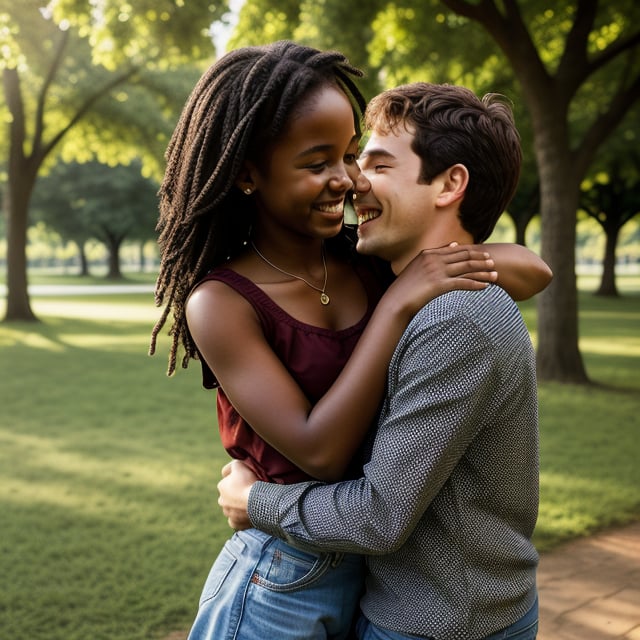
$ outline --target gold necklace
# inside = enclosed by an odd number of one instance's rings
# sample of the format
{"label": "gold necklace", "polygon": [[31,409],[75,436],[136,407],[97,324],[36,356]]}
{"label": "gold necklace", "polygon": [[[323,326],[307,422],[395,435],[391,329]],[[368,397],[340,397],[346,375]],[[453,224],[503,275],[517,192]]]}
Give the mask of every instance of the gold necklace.
{"label": "gold necklace", "polygon": [[274,269],[285,275],[299,280],[303,282],[308,286],[316,291],[320,292],[320,301],[322,305],[329,305],[330,299],[326,292],[328,274],[325,257],[324,248],[324,244],[322,247],[322,259],[324,271],[324,282],[322,288],[320,288],[312,284],[302,277],[286,271],[280,268],[267,259],[257,248],[251,240],[251,246],[258,256],[266,263]]}

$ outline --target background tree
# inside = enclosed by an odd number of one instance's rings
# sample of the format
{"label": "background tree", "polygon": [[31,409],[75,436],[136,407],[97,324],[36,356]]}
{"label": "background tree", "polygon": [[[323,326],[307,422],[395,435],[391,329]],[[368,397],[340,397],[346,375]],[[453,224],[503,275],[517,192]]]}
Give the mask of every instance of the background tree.
{"label": "background tree", "polygon": [[[142,153],[146,172],[158,171],[167,139],[179,111],[195,80],[193,73],[167,73],[167,69],[212,57],[214,52],[207,29],[227,8],[227,2],[185,3],[168,0],[140,0],[133,5],[111,0],[91,4],[74,0],[56,0],[43,9],[41,0],[0,0],[0,65],[3,77],[4,109],[9,114],[7,143],[0,147],[6,151],[7,191],[5,202],[8,224],[7,306],[5,319],[34,320],[27,289],[26,238],[29,204],[36,178],[46,160],[56,148],[65,160],[97,158],[125,162]],[[180,79],[184,84],[184,91],[174,91]]]}
{"label": "background tree", "polygon": [[539,185],[536,172],[523,173],[523,177],[520,181],[517,191],[512,201],[509,206],[507,213],[513,220],[516,232],[515,242],[526,246],[526,231],[531,221],[540,211]]}
{"label": "background tree", "polygon": [[81,165],[82,174],[89,173],[84,188],[87,192],[84,205],[95,237],[105,244],[109,253],[107,278],[119,280],[122,276],[120,266],[120,249],[125,239],[150,238],[153,234],[158,215],[158,202],[157,197],[158,183],[143,177],[140,172],[140,167],[135,164],[127,166],[106,167],[97,163],[91,163],[87,165]]}
{"label": "background tree", "polygon": [[281,39],[292,39],[298,42],[324,49],[338,49],[348,57],[353,64],[368,72],[359,85],[364,94],[369,98],[379,92],[381,86],[380,81],[370,63],[366,45],[375,35],[374,19],[378,11],[385,6],[386,0],[371,0],[364,2],[349,0],[345,2],[308,0],[247,0],[240,10],[238,23],[228,42],[227,49],[243,46],[263,44]]}
{"label": "background tree", "polygon": [[125,240],[148,240],[153,236],[158,214],[157,190],[159,186],[157,182],[141,175],[141,161],[135,161],[130,166],[117,165],[113,167],[94,161],[84,163],[61,163],[55,166],[49,175],[39,180],[34,193],[32,208],[38,219],[57,232],[63,239],[72,241],[81,249],[89,239],[97,239],[105,245],[108,251],[108,263],[107,278],[119,280],[122,276],[120,265],[120,248]]}
{"label": "background tree", "polygon": [[[540,209],[542,220],[542,254],[554,270],[554,282],[538,298],[538,369],[542,379],[584,383],[588,380],[578,347],[577,298],[575,270],[576,214],[578,207],[579,186],[598,150],[640,95],[638,47],[640,40],[637,3],[621,0],[606,3],[589,0],[562,3],[554,8],[543,2],[441,0],[430,3],[432,20],[448,31],[468,30],[471,23],[481,25],[497,46],[512,70],[531,121],[533,144],[540,183]],[[496,57],[495,46],[483,51],[476,47],[473,54],[478,56],[475,65],[466,53],[456,58],[469,64],[468,73],[488,71],[487,61]],[[446,53],[464,48],[450,46]]]}
{"label": "background tree", "polygon": [[[533,133],[530,126],[531,122],[520,98],[517,87],[509,88],[508,82],[503,81],[501,92],[507,96],[511,96],[514,102],[514,115],[522,139],[523,161],[520,178],[517,190],[508,208],[506,214],[513,220],[516,232],[515,240],[518,244],[526,245],[526,232],[533,218],[540,215],[540,186],[536,161],[533,151]],[[491,90],[485,86],[484,91]]]}
{"label": "background tree", "polygon": [[633,158],[613,159],[606,173],[602,172],[583,183],[580,201],[581,209],[599,224],[605,235],[605,245],[602,276],[596,295],[607,296],[618,296],[615,277],[616,253],[620,232],[625,225],[636,216],[640,216],[640,155],[633,153]]}
{"label": "background tree", "polygon": [[80,275],[89,275],[89,266],[85,250],[85,245],[92,236],[82,203],[77,200],[73,188],[76,182],[69,178],[69,165],[60,163],[55,165],[49,174],[38,179],[34,190],[30,207],[30,223],[41,222],[59,234],[63,241],[75,244],[77,248],[80,261]]}

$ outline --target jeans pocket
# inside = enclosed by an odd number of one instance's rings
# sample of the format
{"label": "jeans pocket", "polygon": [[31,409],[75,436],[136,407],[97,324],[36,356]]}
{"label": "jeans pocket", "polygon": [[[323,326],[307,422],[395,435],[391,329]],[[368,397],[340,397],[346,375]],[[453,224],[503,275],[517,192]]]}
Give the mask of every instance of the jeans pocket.
{"label": "jeans pocket", "polygon": [[200,607],[205,602],[215,597],[219,591],[225,580],[233,568],[237,561],[236,549],[234,549],[235,541],[233,538],[226,542],[215,561],[210,571],[204,586],[200,599]]}
{"label": "jeans pocket", "polygon": [[295,548],[280,540],[274,539],[264,551],[261,559],[252,578],[252,582],[270,590],[282,592],[301,589],[317,579],[325,573],[330,565],[331,557],[326,554],[319,554],[309,553]]}

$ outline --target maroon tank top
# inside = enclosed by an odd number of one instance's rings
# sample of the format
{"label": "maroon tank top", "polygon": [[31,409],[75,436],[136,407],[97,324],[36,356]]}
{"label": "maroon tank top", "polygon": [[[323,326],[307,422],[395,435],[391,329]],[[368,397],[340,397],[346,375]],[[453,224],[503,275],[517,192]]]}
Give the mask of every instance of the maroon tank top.
{"label": "maroon tank top", "polygon": [[[266,339],[313,405],[326,393],[345,365],[366,325],[384,289],[365,268],[356,268],[368,296],[368,308],[362,319],[351,327],[338,331],[328,330],[303,323],[288,314],[250,280],[227,268],[216,268],[201,281],[218,280],[231,287],[251,303],[259,319]],[[262,439],[238,413],[229,401],[206,362],[201,358],[204,386],[209,389],[217,388],[217,411],[220,435],[224,447],[231,457],[244,461],[261,480],[283,484],[309,480],[310,476],[300,469]]]}

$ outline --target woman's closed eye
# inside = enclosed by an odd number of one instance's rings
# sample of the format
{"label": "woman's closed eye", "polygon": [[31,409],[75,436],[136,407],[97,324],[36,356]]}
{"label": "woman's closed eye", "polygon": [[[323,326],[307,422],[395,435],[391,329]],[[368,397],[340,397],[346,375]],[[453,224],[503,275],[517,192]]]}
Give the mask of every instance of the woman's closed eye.
{"label": "woman's closed eye", "polygon": [[319,173],[323,171],[326,167],[327,166],[327,162],[325,161],[321,161],[323,162],[319,162],[305,165],[305,168],[311,171]]}

